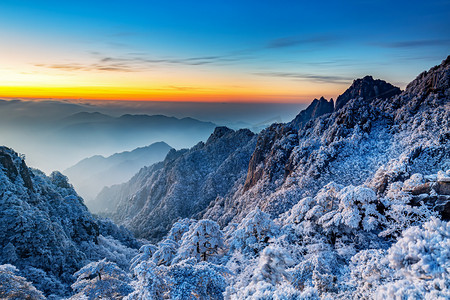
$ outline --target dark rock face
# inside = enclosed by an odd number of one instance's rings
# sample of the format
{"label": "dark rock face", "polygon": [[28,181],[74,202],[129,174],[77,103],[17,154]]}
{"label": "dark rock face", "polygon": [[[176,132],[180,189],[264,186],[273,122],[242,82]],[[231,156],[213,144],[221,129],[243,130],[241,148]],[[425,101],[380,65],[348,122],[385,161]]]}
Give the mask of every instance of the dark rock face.
{"label": "dark rock face", "polygon": [[[16,153],[5,147],[0,147],[0,164],[6,173],[6,174],[11,181],[15,181],[20,178],[24,182],[24,186],[29,189],[30,192],[33,191],[33,186],[31,176],[25,163],[22,159],[20,159]],[[15,163],[15,159],[17,160]]]}
{"label": "dark rock face", "polygon": [[[329,101],[322,97],[319,99],[314,99],[310,105],[304,110],[299,113],[294,120],[287,124],[274,124],[260,133],[258,139],[256,147],[250,161],[247,176],[243,190],[247,190],[256,184],[263,176],[268,176],[269,181],[278,174],[285,177],[291,173],[292,169],[288,161],[293,148],[298,144],[298,129],[302,127],[311,120],[333,112],[334,108],[333,98]],[[273,159],[276,155],[277,159]]]}
{"label": "dark rock face", "polygon": [[392,97],[401,93],[400,88],[394,86],[382,80],[377,79],[375,80],[370,76],[365,76],[364,78],[355,80],[351,86],[341,95],[337,98],[335,110],[338,110],[345,106],[345,105],[349,100],[354,99],[363,98],[363,100],[368,101],[372,100],[376,98],[386,99]]}
{"label": "dark rock face", "polygon": [[439,177],[439,175],[437,179],[428,179],[428,181],[422,184],[416,186],[412,189],[404,190],[412,195],[411,205],[420,205],[420,203],[424,203],[438,212],[443,220],[450,220],[450,177],[446,176]]}
{"label": "dark rock face", "polygon": [[405,93],[416,96],[420,99],[426,98],[429,94],[436,94],[440,97],[450,97],[450,56],[448,56],[441,64],[432,68],[428,71],[423,72],[414,80],[406,87]]}
{"label": "dark rock face", "polygon": [[296,130],[289,126],[282,124],[273,124],[259,134],[256,147],[250,160],[246,180],[244,186],[244,190],[247,190],[253,186],[264,176],[268,176],[269,181],[278,174],[284,176],[290,171],[284,168],[288,161],[291,152],[295,145],[298,144],[298,135]]}
{"label": "dark rock face", "polygon": [[219,140],[221,138],[228,134],[234,133],[234,131],[224,126],[219,126],[221,127],[216,127],[214,131],[208,139],[206,143],[206,144],[210,144],[215,142]]}
{"label": "dark rock face", "polygon": [[312,102],[306,109],[300,112],[290,124],[297,128],[297,129],[302,125],[312,119],[316,118],[325,114],[332,113],[334,110],[334,102],[332,98],[329,102],[322,96],[319,100],[315,99]]}

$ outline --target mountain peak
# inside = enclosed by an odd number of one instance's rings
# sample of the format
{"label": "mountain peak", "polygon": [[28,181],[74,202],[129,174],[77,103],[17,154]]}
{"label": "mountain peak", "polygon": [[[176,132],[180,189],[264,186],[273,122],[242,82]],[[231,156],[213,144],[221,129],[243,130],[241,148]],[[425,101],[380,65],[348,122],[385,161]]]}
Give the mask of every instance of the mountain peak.
{"label": "mountain peak", "polygon": [[362,98],[367,101],[377,98],[381,98],[386,99],[401,93],[401,89],[383,80],[377,79],[373,79],[373,77],[369,75],[362,78],[354,80],[352,84],[342,95],[338,96],[336,102],[336,106],[335,110],[342,108],[349,100],[358,98]]}
{"label": "mountain peak", "polygon": [[299,113],[296,117],[290,124],[294,126],[295,128],[299,128],[303,124],[310,120],[320,116],[328,113],[332,113],[334,109],[334,103],[333,98],[329,101],[322,96],[319,100],[315,98],[308,107],[304,110]]}
{"label": "mountain peak", "polygon": [[206,143],[207,144],[209,144],[213,142],[230,133],[234,133],[234,130],[224,126],[218,126],[220,127],[216,127],[214,131],[208,139]]}
{"label": "mountain peak", "polygon": [[450,96],[450,54],[441,64],[434,67],[429,70],[430,71],[425,71],[418,75],[406,88],[405,92],[408,94],[412,94],[417,95],[420,97],[425,97],[431,94],[442,94],[448,97]]}

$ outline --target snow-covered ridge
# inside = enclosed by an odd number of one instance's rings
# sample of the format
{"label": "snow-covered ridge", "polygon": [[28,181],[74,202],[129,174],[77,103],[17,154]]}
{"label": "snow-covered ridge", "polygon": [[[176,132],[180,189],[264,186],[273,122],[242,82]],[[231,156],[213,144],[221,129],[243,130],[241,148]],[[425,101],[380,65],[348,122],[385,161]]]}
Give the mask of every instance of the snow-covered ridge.
{"label": "snow-covered ridge", "polygon": [[0,147],[0,244],[3,248],[0,252],[0,264],[13,264],[18,270],[6,268],[5,272],[11,276],[21,275],[34,283],[36,287],[47,295],[55,294],[57,298],[71,294],[70,285],[74,282],[73,273],[87,263],[106,257],[123,266],[127,266],[129,258],[135,254],[134,247],[140,246],[129,232],[123,228],[120,229],[110,221],[97,219],[92,216],[65,177],[60,172],[54,172],[48,177],[38,170],[29,169],[24,162],[23,157],[7,147]]}
{"label": "snow-covered ridge", "polygon": [[[446,59],[442,64],[418,76],[405,91],[392,97],[383,96],[372,98],[361,92],[370,91],[376,86],[391,87],[387,83],[369,78],[358,80],[343,94],[348,95],[358,94],[358,98],[348,99],[343,107],[313,118],[297,127],[295,123],[273,125],[259,134],[257,144],[251,160],[245,184],[240,187],[235,194],[209,209],[204,216],[215,218],[220,224],[225,225],[232,220],[237,222],[256,206],[272,215],[276,216],[292,207],[299,198],[312,195],[331,181],[346,185],[371,184],[375,175],[379,176],[387,168],[402,165],[402,171],[397,174],[397,178],[386,179],[384,184],[388,185],[392,180],[406,178],[415,173],[432,174],[450,167],[449,139],[450,135],[450,103],[449,88],[450,60]],[[432,78],[436,84],[431,92],[429,83]],[[369,83],[373,84],[371,89]]]}

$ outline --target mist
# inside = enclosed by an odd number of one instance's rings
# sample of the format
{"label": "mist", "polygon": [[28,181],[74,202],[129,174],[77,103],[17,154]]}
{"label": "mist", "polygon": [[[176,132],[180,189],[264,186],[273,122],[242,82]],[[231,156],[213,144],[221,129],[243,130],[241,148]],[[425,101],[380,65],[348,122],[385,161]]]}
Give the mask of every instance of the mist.
{"label": "mist", "polygon": [[247,128],[256,132],[274,122],[287,122],[294,118],[297,113],[306,106],[302,104],[241,103],[158,102],[136,101],[98,101],[76,100],[36,100],[16,99],[14,100],[0,100],[0,144],[13,148],[17,151],[26,155],[27,164],[48,173],[54,170],[62,171],[72,166],[81,160],[96,155],[108,156],[119,152],[128,151],[162,141],[176,149],[187,148],[207,139],[216,126],[227,126],[234,129]]}

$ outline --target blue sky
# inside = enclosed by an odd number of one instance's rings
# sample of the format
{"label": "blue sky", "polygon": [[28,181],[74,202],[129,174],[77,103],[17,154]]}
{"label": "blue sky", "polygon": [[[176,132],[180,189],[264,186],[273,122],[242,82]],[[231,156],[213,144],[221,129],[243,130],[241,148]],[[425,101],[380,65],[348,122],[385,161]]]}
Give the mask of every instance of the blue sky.
{"label": "blue sky", "polygon": [[[450,1],[196,1],[7,1],[0,1],[0,66],[3,70],[0,76],[5,97],[12,87],[22,87],[24,96],[33,95],[31,87],[42,86],[48,87],[49,97],[61,92],[61,88],[86,90],[80,97],[104,93],[106,98],[117,92],[118,99],[133,98],[134,93],[146,94],[138,100],[192,100],[198,98],[203,100],[264,101],[305,101],[324,95],[332,98],[343,92],[353,79],[369,74],[389,81],[402,87],[422,71],[438,63],[450,54]],[[60,97],[71,97],[69,91]]]}

